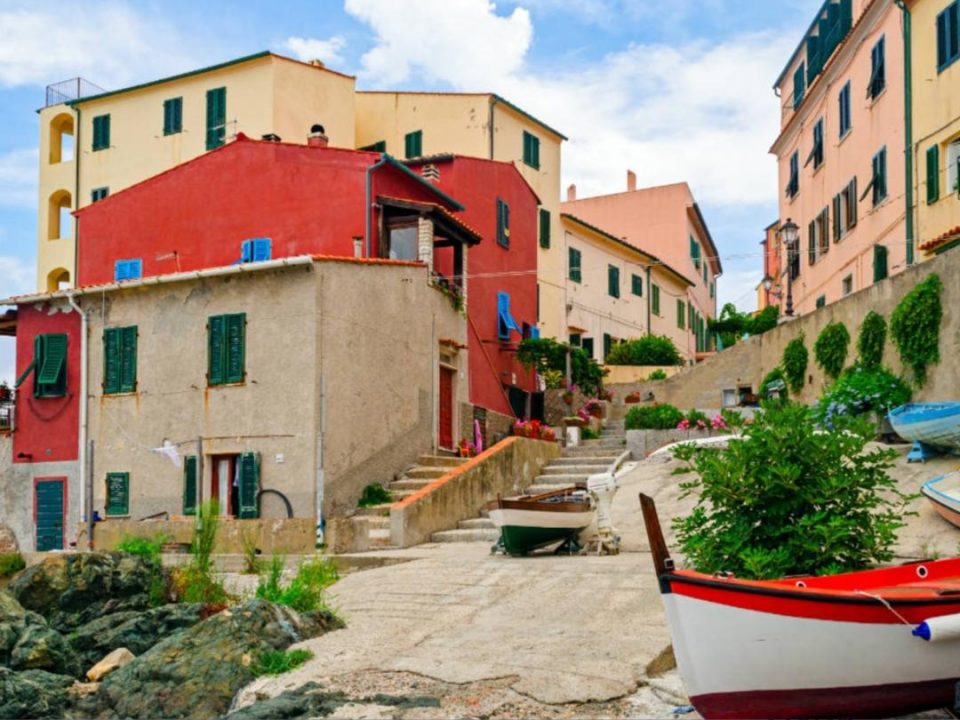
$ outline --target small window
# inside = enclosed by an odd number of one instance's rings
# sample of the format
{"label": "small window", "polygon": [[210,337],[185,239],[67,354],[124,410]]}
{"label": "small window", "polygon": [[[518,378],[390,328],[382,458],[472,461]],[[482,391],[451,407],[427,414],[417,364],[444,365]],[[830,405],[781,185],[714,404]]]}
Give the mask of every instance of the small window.
{"label": "small window", "polygon": [[578,283],[582,282],[581,255],[581,251],[572,247],[568,249],[568,276],[569,280]]}
{"label": "small window", "polygon": [[689,236],[690,248],[690,255],[695,267],[699,270],[701,266],[701,249],[700,245],[693,236]]}
{"label": "small window", "polygon": [[677,327],[680,329],[685,329],[686,323],[686,315],[687,311],[686,304],[682,299],[677,299]]}
{"label": "small window", "polygon": [[110,114],[95,116],[93,122],[92,150],[97,151],[110,148]]}
{"label": "small window", "polygon": [[799,107],[804,97],[805,89],[805,66],[802,61],[794,74],[793,83],[793,105],[794,109]]}
{"label": "small window", "polygon": [[641,276],[633,274],[631,278],[631,291],[633,295],[642,297],[643,293],[643,280]]}
{"label": "small window", "polygon": [[589,358],[595,359],[594,350],[594,339],[590,337],[583,337],[582,340],[582,348]]}
{"label": "small window", "polygon": [[272,242],[270,238],[251,238],[242,242],[241,249],[241,263],[260,262],[270,260],[272,256]]}
{"label": "small window", "polygon": [[815,304],[817,309],[825,307],[826,303],[826,299],[825,295],[820,295],[816,300]]}
{"label": "small window", "polygon": [[852,275],[846,275],[842,280],[842,294],[844,297],[850,295],[853,291],[853,280]]}
{"label": "small window", "polygon": [[659,286],[655,284],[651,284],[651,305],[653,314],[660,316],[660,290]]}
{"label": "small window", "polygon": [[603,361],[605,362],[611,351],[613,346],[613,339],[610,334],[604,333],[603,336]]}
{"label": "small window", "polygon": [[798,194],[799,190],[799,154],[796,150],[790,157],[789,166],[789,177],[788,184],[786,188],[786,193],[787,197],[792,198]]}
{"label": "small window", "polygon": [[812,134],[812,146],[811,151],[805,162],[805,166],[812,162],[815,170],[823,164],[824,157],[823,134],[823,118],[819,118],[813,127]]}
{"label": "small window", "polygon": [[709,296],[712,300],[715,296],[715,286],[713,282],[710,282],[709,289]]}
{"label": "small window", "polygon": [[244,313],[210,316],[208,323],[208,385],[212,386],[241,383],[245,378],[245,337],[246,317]]}
{"label": "small window", "polygon": [[608,265],[608,293],[611,297],[618,298],[620,297],[620,273],[619,268],[613,265]]}
{"label": "small window", "polygon": [[129,515],[129,473],[125,472],[111,472],[106,474],[106,488],[105,511],[107,516],[125,516]]}
{"label": "small window", "polygon": [[960,193],[960,139],[956,139],[947,145],[946,150],[946,190],[948,194],[956,194]]}
{"label": "small window", "polygon": [[885,74],[885,37],[882,35],[872,49],[871,54],[871,74],[867,90],[867,98],[872,99],[877,98],[885,88],[886,79]]}
{"label": "small window", "polygon": [[66,379],[66,373],[68,342],[66,334],[42,334],[36,336],[34,342],[34,359],[17,381],[15,386],[19,387],[32,371],[34,375],[34,398],[40,398],[61,397],[66,395],[67,384]]}
{"label": "small window", "polygon": [[939,145],[934,145],[927,149],[926,158],[926,173],[927,195],[927,204],[934,204],[939,198]]}
{"label": "small window", "polygon": [[360,148],[357,148],[362,151],[366,151],[382,153],[386,152],[386,141],[382,140]]}
{"label": "small window", "polygon": [[412,158],[421,157],[423,153],[422,146],[422,130],[416,130],[405,135],[405,158]]}
{"label": "small window", "polygon": [[107,395],[136,392],[137,383],[137,350],[138,330],[137,325],[117,328],[105,328],[103,332],[103,348],[104,352],[103,369],[103,393]]}
{"label": "small window", "polygon": [[872,158],[872,202],[874,206],[879,205],[887,196],[887,191],[886,148],[884,147]]}
{"label": "small window", "polygon": [[888,277],[888,248],[882,245],[875,245],[873,249],[874,250],[873,257],[874,282],[878,282]]}
{"label": "small window", "polygon": [[496,202],[497,224],[497,243],[505,248],[509,248],[510,244],[510,212],[509,205],[503,200],[498,198]]}
{"label": "small window", "polygon": [[839,114],[839,136],[842,138],[849,132],[852,126],[851,109],[850,99],[851,85],[849,81],[843,86],[838,96]]}
{"label": "small window", "polygon": [[550,248],[551,242],[551,215],[548,209],[541,208],[539,211],[539,243],[542,248]]}
{"label": "small window", "polygon": [[581,347],[581,335],[578,333],[571,333],[569,336],[569,342],[571,346],[576,347]]}
{"label": "small window", "polygon": [[163,106],[163,132],[165,136],[168,135],[177,134],[182,132],[182,97],[176,97],[164,101]]}
{"label": "small window", "polygon": [[207,90],[206,97],[206,150],[212,150],[224,145],[226,137],[226,87]]}
{"label": "small window", "polygon": [[198,470],[198,461],[197,456],[188,456],[184,458],[184,477],[183,500],[183,515],[196,515]]}
{"label": "small window", "polygon": [[135,279],[142,277],[142,261],[138,258],[133,259],[115,260],[115,281],[120,282]]}
{"label": "small window", "polygon": [[708,279],[708,266],[706,262],[704,262],[702,269],[702,274],[704,283],[707,283]]}
{"label": "small window", "polygon": [[539,170],[540,166],[540,141],[538,137],[524,130],[523,135],[523,162],[529,166]]}
{"label": "small window", "polygon": [[91,202],[94,203],[104,199],[109,195],[109,187],[99,187],[101,188],[96,188],[91,191]]}
{"label": "small window", "polygon": [[497,292],[498,319],[498,340],[505,342],[509,341],[511,336],[511,331],[516,331],[523,337],[524,335],[521,327],[511,315],[510,306],[510,295],[506,292]]}
{"label": "small window", "polygon": [[955,1],[947,6],[937,17],[936,25],[937,43],[937,68],[940,73],[960,57],[960,2]]}

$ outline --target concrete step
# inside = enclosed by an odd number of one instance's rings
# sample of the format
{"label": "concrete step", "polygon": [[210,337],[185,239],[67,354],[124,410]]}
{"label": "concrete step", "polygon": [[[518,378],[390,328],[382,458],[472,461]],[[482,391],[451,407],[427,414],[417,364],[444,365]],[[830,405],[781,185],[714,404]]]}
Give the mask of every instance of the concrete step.
{"label": "concrete step", "polygon": [[535,495],[555,491],[563,486],[562,485],[548,484],[535,484],[530,486],[526,489],[525,493],[529,495]]}
{"label": "concrete step", "polygon": [[610,463],[599,463],[585,462],[578,464],[563,464],[555,465],[551,463],[541,469],[541,474],[546,475],[581,474],[594,474],[606,471]]}
{"label": "concrete step", "polygon": [[382,547],[386,547],[391,545],[391,534],[389,528],[378,528],[369,530],[369,537],[371,546]]}
{"label": "concrete step", "polygon": [[573,485],[579,483],[585,483],[590,475],[584,474],[566,474],[562,475],[539,475],[534,479],[535,484],[546,485]]}
{"label": "concrete step", "polygon": [[397,502],[409,496],[414,494],[417,490],[391,490],[394,502]]}
{"label": "concrete step", "polygon": [[430,479],[413,479],[406,478],[389,483],[388,489],[392,492],[408,490],[418,490],[430,484],[434,480]]}
{"label": "concrete step", "polygon": [[596,456],[580,456],[574,455],[572,456],[560,457],[552,459],[546,467],[551,468],[565,466],[579,466],[583,465],[598,466],[602,465],[607,466],[617,457],[612,455],[608,463],[605,457]]}
{"label": "concrete step", "polygon": [[381,504],[379,505],[364,507],[358,507],[356,511],[356,516],[378,516],[389,515],[389,512],[391,504]]}
{"label": "concrete step", "polygon": [[421,466],[417,466],[406,471],[404,474],[407,479],[436,479],[445,475],[452,470],[452,466],[441,467]]}
{"label": "concrete step", "polygon": [[372,530],[377,529],[390,528],[391,521],[389,515],[385,516],[368,516],[364,517],[367,527]]}
{"label": "concrete step", "polygon": [[577,447],[573,448],[568,448],[564,450],[564,458],[603,458],[607,459],[611,462],[617,458],[620,453],[616,452],[617,448],[591,447]]}
{"label": "concrete step", "polygon": [[495,526],[492,521],[487,518],[473,518],[471,519],[463,520],[458,523],[458,529],[495,529]]}
{"label": "concrete step", "polygon": [[464,463],[467,459],[453,456],[424,454],[419,456],[418,461],[418,465],[430,467],[449,466],[455,467]]}
{"label": "concrete step", "polygon": [[495,529],[484,529],[461,529],[442,531],[434,533],[431,538],[433,542],[438,543],[467,542],[482,542],[495,543],[499,538],[499,532]]}
{"label": "concrete step", "polygon": [[626,438],[620,437],[609,437],[606,438],[586,440],[581,442],[581,446],[586,447],[615,447],[624,444]]}

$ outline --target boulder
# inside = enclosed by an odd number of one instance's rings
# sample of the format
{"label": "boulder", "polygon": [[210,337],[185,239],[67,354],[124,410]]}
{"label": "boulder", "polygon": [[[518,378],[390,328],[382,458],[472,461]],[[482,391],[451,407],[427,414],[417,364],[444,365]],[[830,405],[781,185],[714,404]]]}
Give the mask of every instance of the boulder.
{"label": "boulder", "polygon": [[0,523],[0,554],[7,554],[18,553],[20,549],[18,541],[14,532],[6,523]]}
{"label": "boulder", "polygon": [[103,678],[112,672],[130,663],[136,656],[126,648],[121,647],[111,652],[87,671],[86,675],[89,680],[93,682],[98,682]]}
{"label": "boulder", "polygon": [[47,626],[45,621],[39,614],[25,610],[9,593],[0,591],[0,665],[10,666],[12,652],[29,626]]}
{"label": "boulder", "polygon": [[98,700],[103,711],[127,718],[163,717],[168,718],[221,716],[226,713],[236,692],[253,679],[251,660],[264,650],[284,650],[292,644],[321,632],[342,627],[342,623],[331,615],[313,614],[306,622],[296,612],[260,599],[252,599],[241,605],[230,608],[160,642],[125,666],[107,676],[101,684]]}
{"label": "boulder", "polygon": [[81,670],[78,656],[64,637],[54,629],[45,625],[29,625],[24,628],[10,654],[10,667],[15,670],[43,670],[62,675],[78,676]]}
{"label": "boulder", "polygon": [[329,692],[316,682],[310,681],[295,689],[286,691],[274,697],[262,700],[234,711],[226,716],[229,720],[273,720],[277,718],[292,720],[326,717],[336,712],[345,705],[351,705],[353,712],[348,717],[395,717],[398,711],[442,708],[439,698],[426,696],[396,696],[381,694],[368,697],[350,698],[342,692]]}
{"label": "boulder", "polygon": [[22,672],[14,672],[6,668],[0,667],[0,718],[45,718],[62,717],[68,704],[68,689],[74,684],[74,678],[55,674],[40,670],[29,670]]}
{"label": "boulder", "polygon": [[7,590],[25,608],[43,615],[55,629],[69,631],[104,615],[125,610],[144,610],[148,607],[150,586],[159,569],[154,563],[138,556],[115,552],[98,552],[54,555],[37,564],[26,569],[7,586]]}

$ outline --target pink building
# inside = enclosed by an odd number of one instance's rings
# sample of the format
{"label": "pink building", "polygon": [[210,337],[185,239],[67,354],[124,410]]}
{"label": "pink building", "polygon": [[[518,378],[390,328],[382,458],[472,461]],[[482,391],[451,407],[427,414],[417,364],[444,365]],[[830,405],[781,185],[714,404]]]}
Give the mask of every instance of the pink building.
{"label": "pink building", "polygon": [[[781,132],[770,150],[778,158],[781,224],[789,218],[799,227],[798,247],[790,260],[784,255],[782,267],[792,275],[793,306],[798,314],[810,312],[904,269],[913,260],[906,235],[903,37],[900,11],[893,0],[826,0],[774,86],[781,103]],[[783,294],[787,279],[777,274],[773,293]]]}

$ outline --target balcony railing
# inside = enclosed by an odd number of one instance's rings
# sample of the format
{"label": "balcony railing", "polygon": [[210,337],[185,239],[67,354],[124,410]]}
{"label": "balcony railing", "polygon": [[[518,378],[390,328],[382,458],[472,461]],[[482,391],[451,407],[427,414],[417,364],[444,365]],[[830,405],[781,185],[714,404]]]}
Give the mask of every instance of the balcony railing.
{"label": "balcony railing", "polygon": [[8,431],[13,429],[15,405],[12,400],[0,400],[0,431]]}
{"label": "balcony railing", "polygon": [[104,89],[80,77],[76,77],[47,86],[44,108],[103,93]]}

